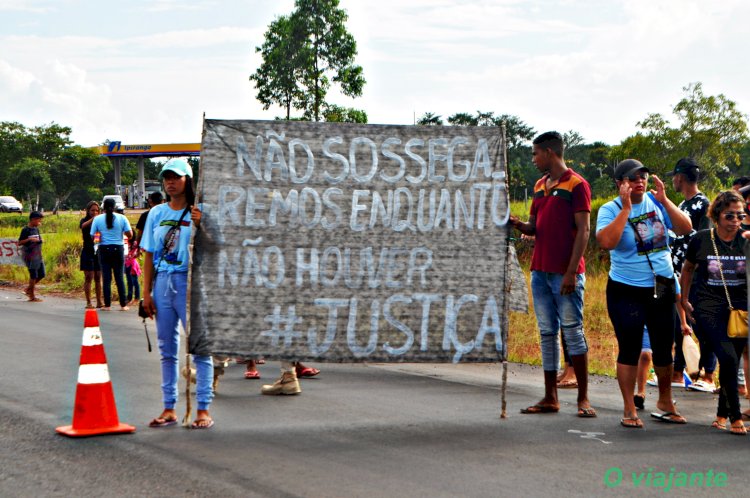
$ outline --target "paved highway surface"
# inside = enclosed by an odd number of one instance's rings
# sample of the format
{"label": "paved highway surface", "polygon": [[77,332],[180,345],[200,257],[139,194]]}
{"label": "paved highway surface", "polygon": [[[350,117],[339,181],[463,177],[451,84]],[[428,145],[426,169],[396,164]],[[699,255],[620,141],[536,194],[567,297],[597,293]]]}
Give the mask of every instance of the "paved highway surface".
{"label": "paved highway surface", "polygon": [[[161,411],[158,352],[147,353],[143,328],[135,311],[98,313],[121,422],[136,425],[136,434],[72,439],[55,434],[54,427],[71,424],[84,316],[83,301],[49,297],[42,303],[27,303],[17,289],[0,289],[0,360],[0,496],[209,496],[332,497],[651,496],[687,493],[691,496],[750,496],[750,437],[739,437],[709,429],[717,398],[713,395],[680,391],[674,394],[689,423],[683,426],[661,423],[643,414],[645,430],[620,428],[621,400],[614,379],[593,377],[591,399],[600,417],[585,420],[575,417],[575,390],[561,390],[562,411],[558,414],[521,415],[518,410],[540,399],[542,374],[538,367],[509,364],[507,418],[501,420],[501,370],[498,365],[368,364],[320,364],[320,377],[302,381],[303,394],[292,397],[260,396],[260,384],[276,379],[278,364],[272,361],[260,368],[264,381],[245,381],[241,364],[228,367],[211,409],[217,425],[206,431],[180,428],[148,429],[147,422]],[[655,391],[650,390],[646,408],[654,409]],[[185,409],[184,398],[178,407],[181,415]]]}

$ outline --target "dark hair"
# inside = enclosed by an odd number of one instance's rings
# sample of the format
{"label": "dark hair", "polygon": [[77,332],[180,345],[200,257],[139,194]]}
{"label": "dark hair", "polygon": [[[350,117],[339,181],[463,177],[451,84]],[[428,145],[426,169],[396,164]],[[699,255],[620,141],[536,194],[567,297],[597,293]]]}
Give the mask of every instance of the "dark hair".
{"label": "dark hair", "polygon": [[750,184],[750,177],[748,176],[743,176],[738,178],[733,181],[732,186],[739,186],[740,188]]}
{"label": "dark hair", "polygon": [[710,218],[714,223],[718,223],[719,215],[730,205],[734,203],[741,203],[744,207],[744,200],[740,194],[733,190],[728,190],[720,193],[717,196],[711,204],[708,213]]}
{"label": "dark hair", "polygon": [[563,138],[561,134],[555,131],[550,131],[541,134],[534,139],[532,144],[544,149],[551,149],[558,157],[563,157],[565,147]]}
{"label": "dark hair", "polygon": [[163,202],[163,198],[162,193],[157,191],[158,192],[153,192],[149,194],[148,198],[154,205],[160,204]]}
{"label": "dark hair", "polygon": [[[184,193],[188,206],[193,206],[195,203],[195,191],[194,193],[192,178],[189,176],[185,176],[185,189]],[[168,194],[166,194],[166,201],[169,202],[171,201],[171,196]]]}
{"label": "dark hair", "polygon": [[90,200],[86,205],[85,210],[86,213],[85,218],[86,220],[90,219],[89,211],[92,206],[95,206],[100,207],[98,202],[94,200]]}
{"label": "dark hair", "polygon": [[114,225],[114,220],[115,200],[112,198],[107,198],[103,204],[103,208],[106,214],[106,225],[108,229],[112,229]]}

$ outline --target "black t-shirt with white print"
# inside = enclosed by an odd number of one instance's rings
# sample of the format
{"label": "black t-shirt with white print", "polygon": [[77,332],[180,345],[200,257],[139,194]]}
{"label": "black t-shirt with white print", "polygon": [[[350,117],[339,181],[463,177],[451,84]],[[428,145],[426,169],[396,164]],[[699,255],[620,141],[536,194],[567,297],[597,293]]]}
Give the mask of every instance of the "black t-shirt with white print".
{"label": "black t-shirt with white print", "polygon": [[684,261],[690,240],[699,231],[709,227],[707,212],[710,202],[708,198],[703,193],[699,192],[689,200],[683,200],[678,207],[690,217],[693,228],[690,233],[674,238],[671,249],[673,266],[676,273],[680,272]]}
{"label": "black t-shirt with white print", "polygon": [[714,229],[699,231],[690,241],[685,259],[696,265],[694,276],[691,286],[689,299],[694,308],[708,311],[729,309],[721,275],[723,273],[733,308],[747,310],[746,258],[744,248],[746,241],[739,231],[731,243],[724,242],[714,233],[714,237],[719,256],[717,257],[711,239],[711,233]]}

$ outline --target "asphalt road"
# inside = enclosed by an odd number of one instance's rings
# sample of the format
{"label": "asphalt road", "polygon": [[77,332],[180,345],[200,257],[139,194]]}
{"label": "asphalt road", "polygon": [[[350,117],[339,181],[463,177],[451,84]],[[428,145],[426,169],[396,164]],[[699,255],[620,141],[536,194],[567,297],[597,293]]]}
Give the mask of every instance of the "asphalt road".
{"label": "asphalt road", "polygon": [[[621,400],[614,379],[592,378],[591,400],[600,417],[593,419],[576,418],[575,390],[561,390],[562,411],[558,414],[521,415],[518,410],[540,399],[542,373],[538,368],[514,364],[508,365],[507,418],[501,419],[501,369],[499,365],[367,364],[320,364],[320,377],[302,381],[303,394],[291,397],[260,396],[260,384],[276,379],[278,366],[274,361],[260,367],[263,382],[244,380],[242,365],[231,365],[222,379],[211,410],[217,425],[206,431],[180,428],[148,429],[147,422],[161,411],[158,352],[147,353],[142,325],[134,311],[98,313],[121,422],[136,425],[136,434],[73,439],[55,434],[55,427],[71,424],[85,309],[81,301],[49,297],[42,303],[26,303],[17,289],[0,289],[0,334],[2,338],[0,384],[0,496],[261,496],[265,497],[622,496],[661,496],[668,494],[699,496],[750,496],[749,458],[750,440],[710,429],[717,398],[711,394],[675,392],[681,411],[690,421],[684,426],[661,423],[643,414],[645,430],[620,428]],[[654,409],[655,391],[650,390],[646,408]],[[665,491],[671,473],[674,487]],[[178,407],[181,415],[185,409],[184,398]]]}

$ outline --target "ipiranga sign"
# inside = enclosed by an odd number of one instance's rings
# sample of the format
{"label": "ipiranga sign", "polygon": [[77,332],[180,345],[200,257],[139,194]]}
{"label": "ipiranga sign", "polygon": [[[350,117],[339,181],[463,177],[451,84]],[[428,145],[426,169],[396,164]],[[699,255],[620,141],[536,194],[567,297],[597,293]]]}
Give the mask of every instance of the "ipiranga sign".
{"label": "ipiranga sign", "polygon": [[[204,124],[199,191],[203,204],[202,227],[195,236],[191,290],[191,330],[207,333],[215,353],[320,361],[420,361],[429,362],[496,361],[504,358],[510,295],[516,308],[526,306],[526,286],[507,240],[508,201],[503,137],[499,128],[393,126],[295,122],[206,120]],[[511,289],[510,270],[516,282]]]}

